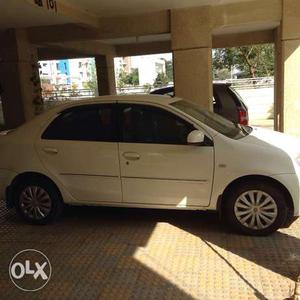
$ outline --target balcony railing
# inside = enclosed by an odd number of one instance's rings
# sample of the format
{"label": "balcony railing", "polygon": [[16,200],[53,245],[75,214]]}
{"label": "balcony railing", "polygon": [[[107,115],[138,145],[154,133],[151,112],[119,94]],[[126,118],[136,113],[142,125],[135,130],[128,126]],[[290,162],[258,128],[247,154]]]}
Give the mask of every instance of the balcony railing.
{"label": "balcony railing", "polygon": [[87,89],[69,89],[67,90],[50,91],[44,90],[42,92],[42,96],[45,102],[46,101],[62,101],[70,99],[74,100],[78,99],[94,97],[97,93],[93,90]]}

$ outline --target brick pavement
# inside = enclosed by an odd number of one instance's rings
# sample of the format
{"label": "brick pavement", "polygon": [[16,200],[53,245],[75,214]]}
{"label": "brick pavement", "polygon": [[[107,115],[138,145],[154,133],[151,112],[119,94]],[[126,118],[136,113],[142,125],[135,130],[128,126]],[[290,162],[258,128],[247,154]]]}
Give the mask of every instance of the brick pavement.
{"label": "brick pavement", "polygon": [[[243,236],[232,233],[223,225],[213,213],[178,211],[108,208],[75,207],[67,209],[62,219],[52,225],[38,226],[28,225],[19,220],[13,211],[7,211],[2,204],[0,211],[0,299],[123,299],[269,299],[284,299],[290,296],[294,286],[293,281],[300,272],[300,222],[295,222],[291,228],[282,230],[268,237],[255,237]],[[9,262],[17,252],[27,248],[33,248],[41,251],[47,255],[52,264],[52,276],[48,284],[38,292],[23,292],[17,289],[9,279],[8,270]]]}

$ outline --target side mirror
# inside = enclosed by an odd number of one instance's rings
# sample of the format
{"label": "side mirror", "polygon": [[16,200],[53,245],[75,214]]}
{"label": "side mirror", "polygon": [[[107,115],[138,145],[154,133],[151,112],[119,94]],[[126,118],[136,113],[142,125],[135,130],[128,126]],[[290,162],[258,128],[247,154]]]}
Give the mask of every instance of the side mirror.
{"label": "side mirror", "polygon": [[204,142],[205,136],[203,132],[199,130],[192,130],[194,131],[190,132],[187,138],[187,143],[193,145],[199,145]]}

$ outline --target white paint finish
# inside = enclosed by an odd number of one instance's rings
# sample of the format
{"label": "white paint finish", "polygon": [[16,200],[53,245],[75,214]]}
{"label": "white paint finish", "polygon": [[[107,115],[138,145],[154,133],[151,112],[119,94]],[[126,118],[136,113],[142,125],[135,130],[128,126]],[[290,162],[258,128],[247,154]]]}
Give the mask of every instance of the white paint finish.
{"label": "white paint finish", "polygon": [[[184,145],[137,144],[135,143],[120,143],[119,146],[121,173],[123,192],[123,202],[135,203],[171,205],[179,205],[183,198],[187,198],[186,204],[196,206],[208,206],[212,186],[214,162],[213,159],[213,147],[203,147]],[[135,160],[126,159],[125,154],[129,152],[139,154],[139,159]]]}
{"label": "white paint finish", "polygon": [[134,178],[122,178],[123,197],[124,203],[132,204],[133,206],[146,205],[150,206],[155,205],[165,207],[172,206],[178,208],[184,208],[195,207],[208,206],[211,182],[188,181],[176,180],[146,179]]}
{"label": "white paint finish", "polygon": [[[66,188],[73,196],[78,201],[83,202],[99,202],[103,201],[110,202],[122,202],[121,186],[118,157],[118,148],[117,143],[87,142],[73,141],[37,140],[36,146],[40,159],[47,170],[54,176],[59,179]],[[57,149],[58,154],[48,153],[43,150],[48,148],[53,149]]]}
{"label": "white paint finish", "polygon": [[[67,107],[90,103],[125,102],[141,103],[159,105],[169,110],[175,109],[168,104],[179,99],[170,97],[145,95],[141,96],[109,96],[99,97],[94,100],[76,101],[55,108],[36,118],[7,135],[0,136],[1,155],[0,160],[0,169],[10,170],[17,174],[29,171],[41,173],[52,179],[57,185],[67,203],[138,207],[184,209],[208,209],[215,210],[218,198],[232,181],[243,176],[252,175],[263,175],[275,179],[285,186],[292,196],[295,208],[294,215],[300,215],[299,202],[299,188],[300,168],[297,164],[295,158],[300,153],[300,141],[287,135],[265,130],[254,129],[249,136],[237,140],[229,139],[194,119],[189,119],[203,129],[213,138],[215,153],[213,157],[211,148],[188,146],[150,145],[120,144],[120,158],[123,152],[134,152],[140,154],[140,160],[131,161],[128,167],[123,159],[119,166],[118,149],[116,144],[104,143],[66,142],[44,141],[39,140],[43,128],[49,123],[56,113]],[[67,176],[58,174],[65,172],[81,174],[117,176],[121,165],[122,177],[144,177],[137,180],[124,178],[123,185],[124,201],[120,203],[121,193],[121,181],[114,177],[103,180],[95,176],[87,177],[79,175],[71,179]],[[60,148],[58,153],[46,158],[45,154],[41,154],[41,149],[46,146]],[[214,170],[212,194],[210,198],[210,181]],[[90,198],[83,200],[73,199],[72,195],[82,198]],[[201,184],[195,183],[201,180],[209,180]],[[145,177],[153,178],[147,184]],[[37,142],[38,153],[33,146]],[[183,113],[182,118],[188,117]],[[181,113],[176,109],[176,114]]]}
{"label": "white paint finish", "polygon": [[[210,206],[211,209],[215,209],[218,198],[223,192],[225,187],[238,178],[250,175],[262,175],[267,177],[274,178],[283,184],[290,191],[291,195],[299,195],[299,175],[297,175],[297,166],[294,159],[297,154],[288,151],[292,149],[300,149],[296,146],[297,140],[284,134],[268,130],[258,129],[254,129],[250,136],[237,140],[232,140],[220,135],[214,138],[215,146],[215,173],[212,196]],[[280,175],[278,180],[276,176],[283,174],[291,174],[294,183],[288,186],[284,182],[280,181]],[[294,198],[295,207],[298,207],[300,198]],[[220,167],[220,165],[226,165],[226,168]]]}
{"label": "white paint finish", "polygon": [[76,200],[77,201],[83,204],[88,203],[100,203],[104,202],[111,203],[121,203],[122,201],[121,185],[119,177],[94,176],[78,175],[63,175],[59,177],[67,190],[69,190]]}
{"label": "white paint finish", "polygon": [[[282,183],[290,192],[294,201],[294,211],[295,209],[294,215],[300,216],[300,169],[299,167],[297,171],[298,172],[298,176],[297,177],[292,174],[287,174],[273,175],[272,177]],[[295,187],[299,186],[298,187],[298,188]]]}

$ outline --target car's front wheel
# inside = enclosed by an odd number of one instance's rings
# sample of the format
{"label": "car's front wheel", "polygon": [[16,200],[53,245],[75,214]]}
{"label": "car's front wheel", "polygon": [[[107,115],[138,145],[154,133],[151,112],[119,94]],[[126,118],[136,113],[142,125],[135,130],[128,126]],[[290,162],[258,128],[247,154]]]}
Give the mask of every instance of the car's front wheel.
{"label": "car's front wheel", "polygon": [[28,178],[19,183],[15,188],[14,193],[14,197],[15,205],[17,212],[22,218],[31,223],[38,224],[45,224],[50,222],[58,217],[62,213],[63,207],[63,203],[61,199],[60,195],[57,189],[54,184],[46,179],[38,177]]}
{"label": "car's front wheel", "polygon": [[231,189],[224,200],[224,211],[226,219],[232,226],[240,232],[251,235],[266,235],[272,233],[282,226],[286,219],[288,210],[284,197],[284,193],[277,187],[271,184],[262,182],[251,182],[242,184]]}

